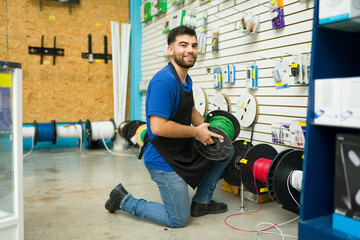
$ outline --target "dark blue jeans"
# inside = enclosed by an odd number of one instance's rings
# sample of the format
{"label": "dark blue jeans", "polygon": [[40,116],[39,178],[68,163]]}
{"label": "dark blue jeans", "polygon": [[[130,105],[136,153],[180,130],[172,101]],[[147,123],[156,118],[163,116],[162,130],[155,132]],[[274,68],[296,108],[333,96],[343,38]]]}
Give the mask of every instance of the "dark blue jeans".
{"label": "dark blue jeans", "polygon": [[[190,218],[190,201],[187,183],[174,171],[164,171],[148,168],[152,180],[156,182],[158,186],[163,203],[164,204],[134,198],[131,194],[126,195],[120,204],[120,208],[124,211],[126,211],[135,216],[143,217],[166,226],[174,228],[178,228],[186,225]],[[192,199],[194,202],[206,204],[212,200],[213,193],[220,178],[223,171],[233,156],[234,150],[232,152],[228,158],[222,161],[215,162],[213,166],[196,189],[196,192]]]}

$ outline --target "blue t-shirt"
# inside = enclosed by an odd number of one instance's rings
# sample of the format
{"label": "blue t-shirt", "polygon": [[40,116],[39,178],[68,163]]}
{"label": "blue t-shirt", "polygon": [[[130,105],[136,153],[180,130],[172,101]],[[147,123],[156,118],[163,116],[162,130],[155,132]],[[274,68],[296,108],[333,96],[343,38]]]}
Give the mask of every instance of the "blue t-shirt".
{"label": "blue t-shirt", "polygon": [[[147,89],[146,102],[146,115],[147,131],[150,141],[158,137],[151,132],[150,125],[150,116],[153,115],[159,116],[170,120],[174,118],[177,112],[178,107],[179,103],[179,86],[177,82],[174,74],[170,66],[168,65],[162,69],[154,75],[154,76],[151,80]],[[146,167],[166,171],[174,171],[161,156],[150,142],[149,142],[144,149],[144,162]],[[181,85],[184,92],[191,92],[192,86],[192,80],[188,74],[186,80],[186,85],[181,82]]]}

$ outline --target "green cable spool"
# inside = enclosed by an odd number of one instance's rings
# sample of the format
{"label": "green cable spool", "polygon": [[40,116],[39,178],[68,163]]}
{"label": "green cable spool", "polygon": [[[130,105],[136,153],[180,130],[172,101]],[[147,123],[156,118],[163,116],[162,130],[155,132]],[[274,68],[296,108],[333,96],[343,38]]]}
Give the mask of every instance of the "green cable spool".
{"label": "green cable spool", "polygon": [[204,146],[200,141],[195,140],[194,143],[195,148],[201,155],[207,159],[215,161],[219,161],[223,160],[231,154],[232,150],[232,145],[231,141],[234,141],[240,133],[240,125],[236,117],[230,113],[222,110],[214,110],[206,115],[205,120],[210,126],[208,127],[209,131],[223,136],[223,139],[219,139],[214,137],[211,138],[214,140],[214,144]]}
{"label": "green cable spool", "polygon": [[226,133],[229,137],[231,139],[235,138],[234,137],[235,132],[235,128],[232,122],[227,117],[218,115],[219,116],[213,116],[209,121],[210,126],[219,128],[220,129]]}

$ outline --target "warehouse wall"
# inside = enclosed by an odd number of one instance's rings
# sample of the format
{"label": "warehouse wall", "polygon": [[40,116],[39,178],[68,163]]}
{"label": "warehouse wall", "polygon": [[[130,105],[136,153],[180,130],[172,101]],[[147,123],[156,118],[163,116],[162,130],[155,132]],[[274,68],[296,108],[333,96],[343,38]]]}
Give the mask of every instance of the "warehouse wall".
{"label": "warehouse wall", "polygon": [[[31,122],[35,120],[39,122],[48,122],[53,119],[59,122],[66,122],[90,119],[94,121],[108,120],[113,117],[113,95],[112,60],[105,64],[103,60],[96,60],[91,64],[85,59],[81,58],[81,52],[88,52],[88,34],[92,34],[92,53],[104,53],[104,35],[108,37],[108,52],[112,54],[110,21],[129,23],[129,0],[109,0],[105,1],[89,0],[81,0],[80,5],[72,4],[72,12],[70,16],[68,4],[46,0],[42,0],[42,11],[40,11],[38,0],[0,0],[0,61],[22,62],[23,70],[23,122]],[[56,47],[65,49],[65,57],[56,57],[56,65],[52,65],[52,56],[44,56],[44,64],[40,65],[40,55],[28,55],[28,46],[41,47],[41,35],[44,35],[44,47],[53,47],[54,37],[56,35]]]}
{"label": "warehouse wall", "polygon": [[[274,80],[271,72],[275,63],[282,57],[291,59],[294,54],[305,53],[310,53],[311,49],[313,6],[313,2],[308,6],[304,3],[297,0],[284,0],[285,22],[286,28],[278,30],[272,29],[269,10],[266,6],[268,1],[236,0],[214,0],[205,4],[201,4],[197,1],[185,1],[184,5],[178,7],[172,6],[169,0],[167,14],[152,19],[149,23],[143,23],[142,66],[142,78],[144,82],[148,82],[156,72],[167,64],[168,59],[162,56],[167,36],[161,32],[164,19],[180,9],[196,9],[198,27],[202,26],[202,17],[206,10],[208,14],[207,53],[199,56],[196,64],[189,72],[195,85],[202,87],[205,91],[210,103],[215,93],[224,93],[228,95],[232,106],[232,113],[236,113],[240,108],[238,101],[241,95],[247,92],[254,93],[259,104],[259,116],[254,128],[253,143],[271,143],[271,124],[289,122],[296,119],[306,120],[308,86],[293,84],[295,79],[291,78],[291,87],[284,89],[276,89]],[[225,84],[223,89],[214,89],[213,84],[206,72],[206,68],[213,68],[228,64],[236,64],[236,84]],[[260,16],[261,23],[257,35],[253,36],[245,35],[238,30],[241,11],[251,12]],[[259,88],[255,90],[247,89],[245,83],[246,78],[244,65],[253,63],[255,61],[259,68]],[[211,53],[211,41],[212,31],[219,29],[219,53]],[[241,128],[239,139],[249,140],[251,136],[251,128]],[[143,97],[143,120],[145,120],[145,93]],[[273,144],[278,150],[284,147]]]}

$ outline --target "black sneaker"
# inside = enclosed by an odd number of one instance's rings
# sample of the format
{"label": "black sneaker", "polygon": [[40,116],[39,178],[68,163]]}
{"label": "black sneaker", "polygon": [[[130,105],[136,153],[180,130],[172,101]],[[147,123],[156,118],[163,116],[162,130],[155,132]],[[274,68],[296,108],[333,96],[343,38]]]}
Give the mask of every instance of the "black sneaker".
{"label": "black sneaker", "polygon": [[226,212],[227,210],[228,209],[226,204],[222,203],[218,203],[212,200],[207,204],[195,203],[197,202],[192,202],[191,207],[191,216],[195,217],[199,217],[208,214],[217,214]]}
{"label": "black sneaker", "polygon": [[121,210],[120,205],[120,203],[122,200],[128,193],[121,183],[120,183],[112,190],[109,196],[110,196],[105,205],[105,209],[109,211],[110,213],[114,213],[117,210]]}

